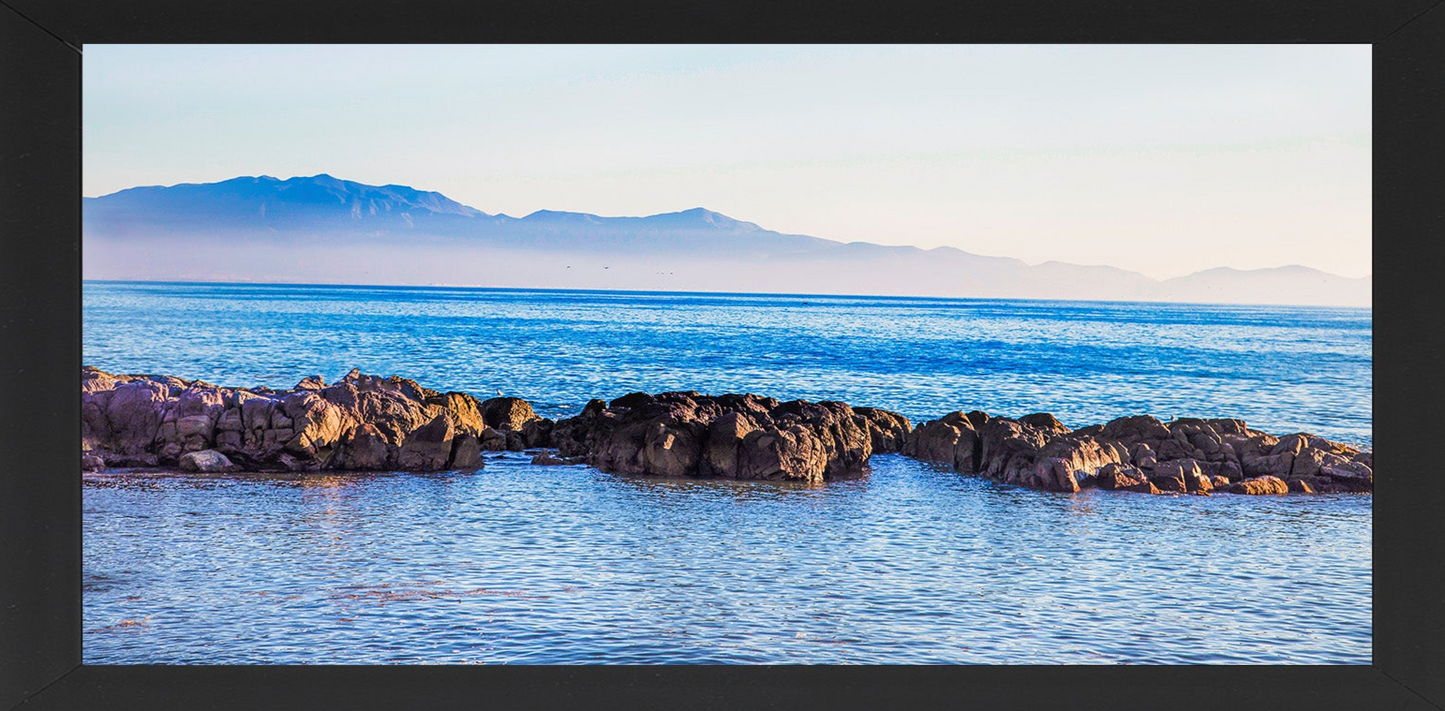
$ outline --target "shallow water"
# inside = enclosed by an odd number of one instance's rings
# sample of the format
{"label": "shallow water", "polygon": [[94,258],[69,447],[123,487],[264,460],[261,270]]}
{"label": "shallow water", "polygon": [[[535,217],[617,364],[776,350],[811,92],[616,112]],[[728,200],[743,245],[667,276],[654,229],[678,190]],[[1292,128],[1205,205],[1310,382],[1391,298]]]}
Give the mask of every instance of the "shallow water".
{"label": "shallow water", "polygon": [[[817,486],[618,477],[581,466],[533,467],[525,454],[500,454],[476,474],[216,475],[113,473],[86,476],[84,491],[84,662],[89,663],[1369,663],[1371,637],[1371,499],[1367,496],[1151,496],[1095,491],[1061,495],[1002,486],[893,455],[875,457],[868,477]],[[918,420],[963,407],[1013,415],[1048,409],[1075,426],[1127,413],[1235,415],[1269,431],[1306,430],[1348,442],[1370,443],[1369,311],[1027,302],[289,287],[86,284],[85,363],[123,372],[165,372],[227,385],[288,385],[313,372],[333,379],[351,368],[412,376],[429,387],[532,397],[550,414],[573,414],[588,397],[679,388],[842,400],[897,409]]]}
{"label": "shallow water", "polygon": [[86,486],[86,662],[233,663],[1368,663],[1370,650],[1370,499],[1366,497],[1161,497],[1091,491],[1071,497],[1000,486],[891,455],[876,457],[870,477],[811,488],[770,484],[615,477],[581,466],[533,468],[524,454],[498,455],[476,474],[234,477],[91,477]]}

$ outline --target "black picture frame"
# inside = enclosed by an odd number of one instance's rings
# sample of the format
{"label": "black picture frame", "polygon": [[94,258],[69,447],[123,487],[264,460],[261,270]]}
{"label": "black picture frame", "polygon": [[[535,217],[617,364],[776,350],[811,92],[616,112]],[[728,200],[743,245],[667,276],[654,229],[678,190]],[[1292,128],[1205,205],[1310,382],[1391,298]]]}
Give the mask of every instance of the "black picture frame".
{"label": "black picture frame", "polygon": [[[1441,513],[1445,474],[1432,471],[1435,415],[1445,398],[1440,242],[1445,229],[1445,0],[1190,0],[1156,4],[1111,0],[1045,0],[959,3],[913,0],[850,7],[813,1],[782,6],[757,0],[642,2],[395,0],[359,4],[326,0],[180,1],[0,0],[0,360],[0,686],[0,709],[788,708],[1111,709],[1445,709],[1445,629]],[[665,667],[97,666],[81,664],[81,482],[79,474],[80,264],[80,61],[84,43],[391,43],[541,42],[1364,43],[1373,45],[1374,88],[1375,438],[1373,664],[1353,666]],[[1308,609],[1279,609],[1280,615],[1309,615]]]}

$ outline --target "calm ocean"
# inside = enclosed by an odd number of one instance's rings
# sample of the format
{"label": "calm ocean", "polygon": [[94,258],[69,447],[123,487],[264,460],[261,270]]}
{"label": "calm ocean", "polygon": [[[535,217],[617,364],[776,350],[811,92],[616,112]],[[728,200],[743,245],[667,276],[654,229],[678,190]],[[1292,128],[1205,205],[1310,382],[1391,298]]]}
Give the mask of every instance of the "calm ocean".
{"label": "calm ocean", "polygon": [[[84,491],[85,663],[1369,663],[1371,636],[1371,501],[1368,496],[1154,497],[1088,491],[1070,496],[1010,488],[892,455],[875,457],[869,477],[811,488],[775,484],[621,478],[583,467],[532,467],[524,454],[498,454],[474,474],[335,476],[88,476]],[[1124,415],[1239,417],[1270,433],[1304,432],[1371,446],[1371,311],[1355,309],[858,297],[90,282],[84,285],[84,362],[110,371],[167,373],[223,385],[288,387],[311,373],[333,380],[349,370],[404,375],[434,389],[526,397],[546,417],[574,415],[589,398],[679,389],[842,401],[900,411],[917,422],[960,409],[1015,416],[1047,410],[1074,428]]]}

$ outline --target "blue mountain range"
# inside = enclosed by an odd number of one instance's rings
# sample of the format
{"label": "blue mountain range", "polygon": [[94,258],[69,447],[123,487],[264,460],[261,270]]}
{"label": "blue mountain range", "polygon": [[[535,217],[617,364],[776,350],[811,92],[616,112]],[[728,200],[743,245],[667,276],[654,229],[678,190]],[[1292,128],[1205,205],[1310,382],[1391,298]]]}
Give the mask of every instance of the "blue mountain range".
{"label": "blue mountain range", "polygon": [[860,242],[845,243],[804,235],[780,233],[700,207],[644,217],[606,217],[583,213],[541,210],[520,218],[483,212],[437,193],[400,185],[369,185],[322,174],[281,180],[270,176],[240,177],[214,183],[138,187],[83,200],[84,271],[87,278],[482,285],[493,286],[865,294],[1022,298],[1307,304],[1366,306],[1371,303],[1371,278],[1351,279],[1296,265],[1245,270],[1218,267],[1163,282],[1116,267],[1049,262],[1032,266],[1018,259],[979,255],[948,247],[931,249]]}

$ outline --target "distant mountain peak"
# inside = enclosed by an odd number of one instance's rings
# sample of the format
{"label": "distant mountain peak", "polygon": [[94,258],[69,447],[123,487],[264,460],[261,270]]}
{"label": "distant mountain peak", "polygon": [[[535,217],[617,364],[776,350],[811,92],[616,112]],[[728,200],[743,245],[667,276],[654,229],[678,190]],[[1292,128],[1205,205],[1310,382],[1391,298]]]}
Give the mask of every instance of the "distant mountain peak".
{"label": "distant mountain peak", "polygon": [[532,212],[521,219],[532,222],[596,223],[600,221],[598,216],[587,213],[542,209]]}
{"label": "distant mountain peak", "polygon": [[746,232],[766,231],[755,223],[738,220],[718,212],[702,207],[696,207],[682,211],[653,215],[648,218],[672,224],[678,227],[686,227]]}
{"label": "distant mountain peak", "polygon": [[137,218],[130,211],[155,211],[155,219],[164,221],[190,214],[202,224],[218,220],[249,218],[253,214],[273,222],[284,217],[297,218],[302,213],[324,214],[328,210],[345,209],[350,216],[357,219],[405,215],[444,215],[468,217],[487,217],[485,213],[450,199],[440,193],[401,185],[377,186],[339,179],[326,173],[310,176],[297,176],[282,180],[268,175],[238,177],[214,183],[184,183],[167,186],[150,186],[131,188],[97,198],[87,199],[88,208],[101,216],[108,210],[119,210],[133,221]]}
{"label": "distant mountain peak", "polygon": [[1209,268],[1164,281],[1176,281],[1197,278],[1217,278],[1262,276],[1269,275],[1281,277],[1299,277],[1364,280],[1370,277],[1351,278],[1333,274],[1311,267],[1297,264],[1290,264],[1279,266],[1242,269],[1228,266]]}

